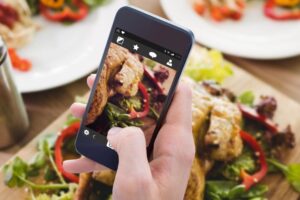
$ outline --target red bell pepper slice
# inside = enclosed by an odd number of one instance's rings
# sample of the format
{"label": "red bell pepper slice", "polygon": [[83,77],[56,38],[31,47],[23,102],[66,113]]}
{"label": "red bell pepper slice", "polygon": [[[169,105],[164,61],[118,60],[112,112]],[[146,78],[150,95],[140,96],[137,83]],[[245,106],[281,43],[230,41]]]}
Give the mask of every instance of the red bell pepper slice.
{"label": "red bell pepper slice", "polygon": [[22,58],[18,55],[15,49],[11,48],[9,48],[8,51],[9,56],[11,60],[12,66],[16,69],[21,71],[26,72],[30,70],[32,66],[32,64],[28,59]]}
{"label": "red bell pepper slice", "polygon": [[55,144],[55,148],[54,152],[55,156],[55,162],[58,170],[63,176],[63,177],[72,182],[77,183],[79,182],[79,177],[74,174],[67,172],[63,169],[63,162],[62,147],[65,140],[76,135],[80,127],[80,122],[74,122],[69,126],[63,130],[62,130],[60,135],[58,137]]}
{"label": "red bell pepper slice", "polygon": [[130,113],[129,115],[131,119],[137,118],[141,118],[147,116],[148,112],[149,114],[150,108],[150,102],[149,102],[150,100],[149,95],[147,91],[147,89],[142,82],[139,82],[138,87],[139,87],[139,91],[142,93],[143,97],[143,111],[139,112],[135,111],[135,109],[133,108],[131,108]]}
{"label": "red bell pepper slice", "polygon": [[277,6],[274,0],[267,0],[264,6],[264,14],[272,19],[277,20],[293,20],[300,19],[300,9],[294,10],[292,10],[288,12],[277,13],[275,10],[276,6]]}
{"label": "red bell pepper slice", "polygon": [[278,128],[276,124],[273,121],[266,117],[262,115],[261,115],[255,110],[247,106],[240,104],[238,104],[238,106],[243,115],[244,116],[250,119],[254,120],[263,124],[267,129],[273,133],[273,134],[278,133]]}
{"label": "red bell pepper slice", "polygon": [[76,7],[76,10],[73,9],[67,6],[64,7],[62,11],[54,11],[54,10],[47,7],[41,3],[40,2],[40,7],[41,13],[44,17],[52,21],[78,21],[84,18],[88,15],[89,9],[89,7],[80,0],[72,0],[72,4]]}
{"label": "red bell pepper slice", "polygon": [[258,158],[260,166],[260,170],[257,172],[251,175],[246,172],[245,170],[241,170],[241,176],[243,180],[243,183],[242,183],[245,187],[246,190],[248,190],[255,184],[259,182],[266,176],[268,169],[268,168],[265,155],[263,150],[261,146],[252,135],[244,131],[240,131],[240,135],[243,140],[251,147],[255,154]]}

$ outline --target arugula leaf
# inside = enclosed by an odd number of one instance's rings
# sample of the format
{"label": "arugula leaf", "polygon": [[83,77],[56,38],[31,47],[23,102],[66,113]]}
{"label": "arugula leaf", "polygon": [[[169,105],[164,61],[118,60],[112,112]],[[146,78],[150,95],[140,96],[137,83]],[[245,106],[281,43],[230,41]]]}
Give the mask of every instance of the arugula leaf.
{"label": "arugula leaf", "polygon": [[3,167],[4,177],[4,181],[7,186],[12,187],[20,187],[26,184],[27,185],[31,188],[33,189],[40,190],[53,190],[68,189],[69,185],[65,183],[61,184],[52,184],[42,185],[36,184],[28,180],[28,175],[29,169],[28,164],[18,157],[17,157],[9,163],[7,164]]}
{"label": "arugula leaf", "polygon": [[290,183],[294,190],[300,193],[300,163],[296,163],[285,165],[274,159],[269,159],[267,160],[269,164],[274,166],[282,172],[285,176],[288,182]]}
{"label": "arugula leaf", "polygon": [[52,181],[57,179],[58,177],[55,171],[48,166],[46,166],[45,170],[44,177],[46,181]]}
{"label": "arugula leaf", "polygon": [[18,177],[26,178],[28,166],[21,158],[17,157],[9,164],[7,164],[3,167],[4,177],[5,177],[4,180],[5,184],[10,187],[20,187],[24,185],[24,182]]}
{"label": "arugula leaf", "polygon": [[40,151],[40,153],[39,151],[36,155],[35,153],[34,157],[30,160],[29,165],[30,167],[35,169],[39,169],[45,166],[46,162],[46,157],[45,153]]}
{"label": "arugula leaf", "polygon": [[265,199],[263,198],[268,189],[268,187],[264,185],[257,185],[253,187],[249,190],[245,192],[245,186],[241,185],[234,181],[207,181],[206,184],[205,195],[205,199],[210,200],[226,200],[247,199],[254,199],[252,198]]}
{"label": "arugula leaf", "polygon": [[42,151],[46,153],[47,150],[48,152],[48,149],[53,149],[57,138],[57,135],[55,134],[49,134],[45,136],[38,141],[38,147],[37,145],[38,151]]}
{"label": "arugula leaf", "polygon": [[110,122],[110,126],[113,127],[120,127],[135,126],[139,127],[143,125],[143,122],[139,120],[134,120],[130,119],[128,114],[121,108],[111,103],[107,103],[106,108],[105,106],[105,111]]}
{"label": "arugula leaf", "polygon": [[255,100],[255,96],[253,92],[251,91],[245,91],[245,92],[241,94],[238,98],[240,102],[241,103],[249,106],[253,106],[254,100]]}
{"label": "arugula leaf", "polygon": [[69,189],[67,192],[62,191],[58,194],[54,194],[50,195],[44,193],[37,195],[39,196],[34,197],[35,200],[73,200],[78,186],[75,184],[70,184]]}

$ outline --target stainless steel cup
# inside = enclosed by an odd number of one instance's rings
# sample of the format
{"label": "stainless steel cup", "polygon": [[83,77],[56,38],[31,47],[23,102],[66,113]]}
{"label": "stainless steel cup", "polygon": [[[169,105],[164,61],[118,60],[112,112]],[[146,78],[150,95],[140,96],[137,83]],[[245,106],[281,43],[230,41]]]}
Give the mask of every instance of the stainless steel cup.
{"label": "stainless steel cup", "polygon": [[28,116],[27,115],[22,98],[16,87],[11,75],[11,63],[7,51],[7,49],[3,41],[0,36],[0,148],[5,148],[10,146],[14,144],[24,136],[29,126]]}

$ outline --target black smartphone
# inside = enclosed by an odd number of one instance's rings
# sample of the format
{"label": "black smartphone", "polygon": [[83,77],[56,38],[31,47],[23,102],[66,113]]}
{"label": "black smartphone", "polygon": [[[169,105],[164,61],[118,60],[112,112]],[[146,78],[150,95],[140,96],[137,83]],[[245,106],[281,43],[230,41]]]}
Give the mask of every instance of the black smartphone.
{"label": "black smartphone", "polygon": [[119,9],[116,15],[97,74],[95,82],[91,92],[86,111],[83,117],[76,141],[76,148],[79,153],[109,168],[116,170],[118,166],[118,155],[111,147],[106,137],[108,130],[112,127],[119,127],[136,126],[141,128],[144,132],[147,143],[147,148],[148,156],[151,154],[156,136],[163,122],[172,99],[175,90],[194,40],[192,32],[188,30],[173,24],[166,20],[155,16],[135,8],[126,6]]}

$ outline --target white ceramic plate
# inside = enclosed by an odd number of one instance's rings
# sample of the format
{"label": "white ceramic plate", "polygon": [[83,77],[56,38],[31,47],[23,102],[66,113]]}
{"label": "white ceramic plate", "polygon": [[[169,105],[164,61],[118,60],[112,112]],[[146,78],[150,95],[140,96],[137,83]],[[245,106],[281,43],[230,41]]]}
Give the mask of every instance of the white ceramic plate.
{"label": "white ceramic plate", "polygon": [[219,23],[197,15],[194,11],[189,0],[179,0],[175,1],[165,0],[161,0],[161,4],[165,12],[170,19],[183,26],[190,28],[194,33],[197,41],[209,47],[218,49],[228,54],[249,58],[262,59],[274,59],[290,57],[300,54],[300,21],[274,21],[264,16],[263,11],[263,1],[252,1],[248,3],[243,18],[239,21],[227,21]]}
{"label": "white ceramic plate", "polygon": [[86,75],[97,68],[101,58],[116,11],[121,7],[128,4],[126,0],[111,0],[111,2],[106,5],[95,10],[84,20],[68,26],[58,23],[50,22],[40,16],[35,20],[42,26],[41,30],[37,32],[32,41],[25,47],[19,50],[20,55],[29,59],[30,59],[33,65],[31,71],[25,73],[14,70],[13,74],[19,91],[23,93],[39,91],[57,87],[69,83]]}

